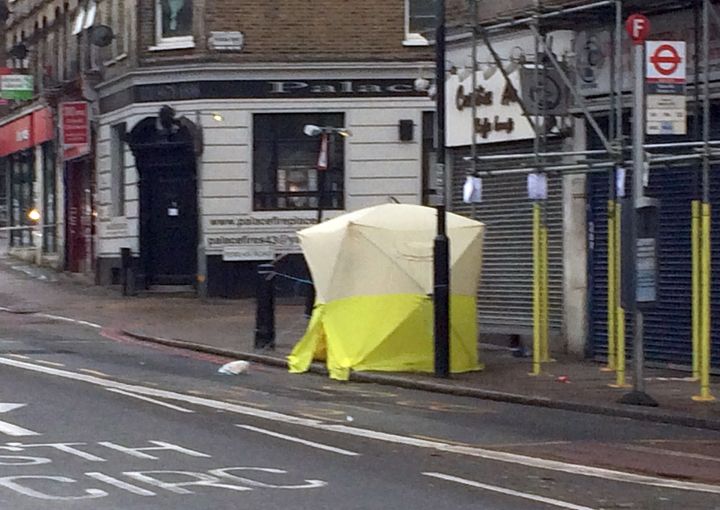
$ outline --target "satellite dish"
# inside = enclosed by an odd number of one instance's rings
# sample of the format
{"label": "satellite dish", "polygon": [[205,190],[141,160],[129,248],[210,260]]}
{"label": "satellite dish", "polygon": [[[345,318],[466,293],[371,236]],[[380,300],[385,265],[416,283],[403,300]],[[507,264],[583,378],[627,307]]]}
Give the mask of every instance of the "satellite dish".
{"label": "satellite dish", "polygon": [[94,45],[100,47],[105,47],[109,45],[115,37],[114,33],[110,27],[106,25],[97,25],[90,28],[90,42]]}

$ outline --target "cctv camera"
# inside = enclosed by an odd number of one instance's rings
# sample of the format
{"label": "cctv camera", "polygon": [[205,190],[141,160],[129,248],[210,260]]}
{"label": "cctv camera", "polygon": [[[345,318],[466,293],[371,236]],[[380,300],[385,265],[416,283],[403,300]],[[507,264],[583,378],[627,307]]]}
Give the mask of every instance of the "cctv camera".
{"label": "cctv camera", "polygon": [[427,91],[430,86],[430,81],[424,78],[420,77],[414,80],[414,89],[418,92],[420,92]]}

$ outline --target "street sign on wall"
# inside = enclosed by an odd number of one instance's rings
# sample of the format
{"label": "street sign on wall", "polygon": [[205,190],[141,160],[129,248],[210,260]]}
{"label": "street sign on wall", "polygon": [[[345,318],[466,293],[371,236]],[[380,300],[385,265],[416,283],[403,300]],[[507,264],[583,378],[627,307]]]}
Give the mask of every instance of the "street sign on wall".
{"label": "street sign on wall", "polygon": [[90,150],[90,142],[89,103],[84,101],[69,102],[61,103],[60,108],[60,121],[64,160],[71,160],[89,154]]}
{"label": "street sign on wall", "polygon": [[647,100],[646,135],[687,135],[686,80],[686,45],[684,41],[646,41],[646,88]]}

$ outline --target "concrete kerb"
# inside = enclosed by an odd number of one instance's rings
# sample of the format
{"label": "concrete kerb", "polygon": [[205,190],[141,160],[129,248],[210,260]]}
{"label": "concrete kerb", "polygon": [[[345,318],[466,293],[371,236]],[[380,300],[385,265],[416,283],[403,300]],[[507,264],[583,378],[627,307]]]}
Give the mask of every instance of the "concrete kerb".
{"label": "concrete kerb", "polygon": [[[350,378],[351,382],[369,383],[471,398],[592,414],[626,418],[651,422],[714,430],[720,430],[720,420],[700,418],[681,414],[660,412],[636,408],[590,404],[545,398],[458,385],[451,385],[436,381],[420,380],[413,378],[380,373],[352,372]],[[186,341],[156,337],[123,329],[122,333],[137,340],[203,353],[244,360],[281,368],[287,368],[287,360],[277,356],[224,349]],[[312,363],[309,372],[322,375],[328,375],[326,367],[321,363]]]}

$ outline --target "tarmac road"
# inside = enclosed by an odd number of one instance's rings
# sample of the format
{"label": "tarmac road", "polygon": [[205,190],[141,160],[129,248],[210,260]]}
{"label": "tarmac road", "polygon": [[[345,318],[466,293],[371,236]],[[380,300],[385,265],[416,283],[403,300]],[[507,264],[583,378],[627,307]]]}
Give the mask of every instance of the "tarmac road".
{"label": "tarmac road", "polygon": [[138,343],[115,332],[31,315],[0,314],[0,509],[24,510],[105,509],[119,510],[306,509],[572,509],[720,509],[720,440],[718,433],[630,420],[455,397],[364,384],[338,383],[315,375],[290,375],[282,370],[253,365],[246,375],[220,376],[216,370],[226,359]]}

